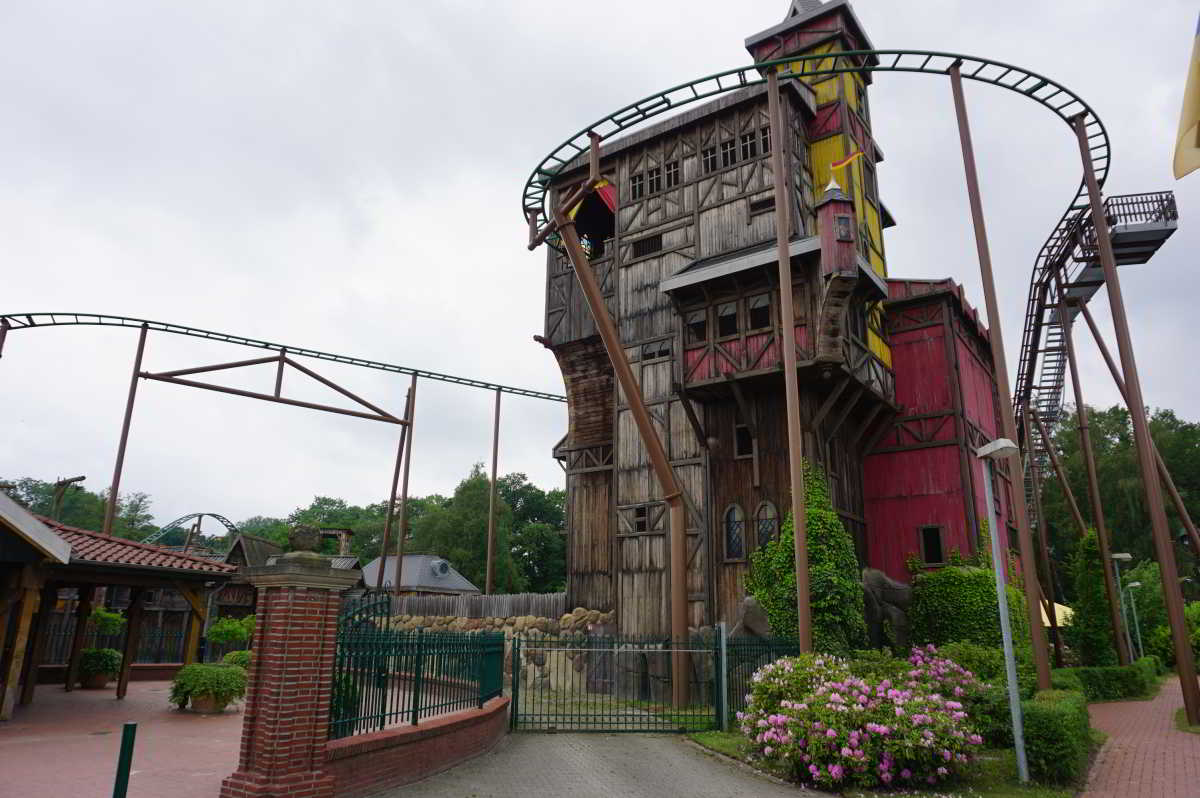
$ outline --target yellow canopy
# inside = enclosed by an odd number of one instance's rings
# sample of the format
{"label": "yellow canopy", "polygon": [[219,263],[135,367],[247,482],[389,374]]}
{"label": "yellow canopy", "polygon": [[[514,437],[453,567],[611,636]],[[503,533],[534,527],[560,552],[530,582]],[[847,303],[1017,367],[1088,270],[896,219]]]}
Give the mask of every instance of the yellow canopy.
{"label": "yellow canopy", "polygon": [[[1073,616],[1073,611],[1070,607],[1056,603],[1054,605],[1057,624],[1060,626],[1066,626],[1071,624]],[[1041,612],[1042,624],[1045,627],[1050,627],[1050,621],[1044,604],[1039,607]]]}

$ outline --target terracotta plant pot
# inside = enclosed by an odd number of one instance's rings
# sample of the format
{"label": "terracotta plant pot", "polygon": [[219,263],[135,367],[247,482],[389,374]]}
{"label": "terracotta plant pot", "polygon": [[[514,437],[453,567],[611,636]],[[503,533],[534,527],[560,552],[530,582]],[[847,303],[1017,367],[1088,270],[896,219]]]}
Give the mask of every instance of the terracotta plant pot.
{"label": "terracotta plant pot", "polygon": [[211,695],[205,695],[192,695],[190,698],[191,711],[203,714],[213,714],[222,713],[229,701],[218,701]]}
{"label": "terracotta plant pot", "polygon": [[109,684],[112,678],[111,674],[102,674],[93,674],[80,678],[80,686],[87,689],[103,689]]}

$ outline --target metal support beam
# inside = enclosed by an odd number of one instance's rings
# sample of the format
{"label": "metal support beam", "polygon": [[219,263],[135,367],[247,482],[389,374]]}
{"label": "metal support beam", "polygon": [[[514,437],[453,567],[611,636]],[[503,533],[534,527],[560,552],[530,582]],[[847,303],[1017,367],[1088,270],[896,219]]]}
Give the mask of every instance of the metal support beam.
{"label": "metal support beam", "polygon": [[[965,175],[989,326],[989,339],[994,369],[1003,436],[1014,442],[1018,440],[1002,334],[1002,327],[979,188],[975,159],[962,87],[961,63],[956,60],[949,70],[952,93],[960,139]],[[1041,622],[1039,587],[1037,578],[1036,559],[1024,501],[1013,501],[1016,518],[1030,629],[1032,649],[1039,689],[1051,688],[1050,671],[1045,635]],[[1022,465],[1018,451],[1007,457],[1009,475],[1020,475]],[[993,530],[993,535],[998,535],[1001,530]]]}
{"label": "metal support beam", "polygon": [[1131,420],[1157,557],[1162,577],[1163,591],[1176,657],[1176,662],[1189,724],[1200,725],[1200,687],[1197,683],[1194,657],[1185,618],[1174,552],[1170,538],[1151,436],[1119,278],[1099,186],[1094,171],[1084,118],[1076,117],[1073,122],[1080,151],[1094,226],[1126,388],[1127,403]]}
{"label": "metal support beam", "polygon": [[669,509],[669,535],[670,623],[673,646],[671,662],[673,704],[677,707],[686,706],[688,691],[686,556],[686,517],[682,495],[661,440],[655,430],[638,381],[634,374],[590,263],[580,243],[574,221],[566,216],[566,209],[559,207],[554,213],[564,246],[571,261],[581,290],[609,356],[617,380],[626,398],[632,416]]}
{"label": "metal support beam", "polygon": [[1069,315],[1065,298],[1066,294],[1061,272],[1055,272],[1055,279],[1059,300],[1058,305],[1074,398],[1080,443],[1086,469],[1089,499],[1103,568],[1106,598],[1109,606],[1110,623],[1117,646],[1119,663],[1126,666],[1133,661],[1125,638],[1118,594],[1112,567],[1110,538],[1100,493],[1097,470],[1088,422],[1089,412],[1084,400],[1073,338],[1074,322]]}
{"label": "metal support beam", "polygon": [[381,590],[390,552],[390,541],[392,522],[395,512],[396,497],[406,442],[407,434],[411,421],[412,387],[406,391],[405,416],[406,423],[401,429],[390,490],[385,507],[385,515],[380,558],[380,566],[376,574],[375,591]]}
{"label": "metal support beam", "polygon": [[415,429],[415,410],[417,391],[417,375],[413,373],[409,390],[410,401],[408,411],[407,435],[405,440],[403,473],[401,485],[401,493],[396,538],[397,536],[396,556],[397,560],[396,577],[393,587],[393,595],[400,596],[403,571],[404,541],[407,530],[407,503],[412,450],[412,442]]}
{"label": "metal support beam", "polygon": [[772,171],[775,200],[775,225],[780,303],[780,346],[783,356],[787,421],[790,487],[794,532],[794,546],[799,649],[804,652],[812,651],[812,638],[803,463],[803,449],[794,327],[793,286],[789,243],[791,228],[791,210],[790,181],[786,179],[784,157],[786,137],[779,86],[778,68],[770,68],[767,72]]}
{"label": "metal support beam", "polygon": [[4,346],[10,326],[7,318],[0,318],[0,356],[2,356]]}
{"label": "metal support beam", "polygon": [[494,559],[496,520],[498,449],[500,422],[501,392],[497,391],[495,395],[491,473],[487,537],[485,594],[492,594],[494,587],[494,578],[495,566]]}
{"label": "metal support beam", "polygon": [[[1200,558],[1200,535],[1183,501],[1160,453],[1155,445],[1153,449],[1158,472],[1167,490],[1177,514],[1181,517],[1191,541],[1194,555]],[[1099,349],[1112,375],[1123,400],[1128,404],[1128,399],[1123,378],[1092,317],[1085,305],[1079,305],[1080,309]]]}
{"label": "metal support beam", "polygon": [[1034,461],[1036,454],[1033,443],[1032,428],[1029,409],[1026,405],[1024,409],[1025,448],[1027,464],[1032,482],[1034,509],[1038,522],[1039,553],[1046,576],[1046,584],[1049,594],[1049,600],[1044,602],[1049,621],[1054,648],[1055,667],[1063,668],[1063,652],[1060,627],[1058,623],[1055,602],[1056,593],[1054,575],[1048,549],[1049,530],[1041,502],[1041,484],[1039,471]]}
{"label": "metal support beam", "polygon": [[148,325],[143,324],[140,329],[139,337],[129,387],[114,469],[107,500],[102,532],[107,535],[111,535],[114,518],[119,501],[119,491],[131,420],[148,330]]}

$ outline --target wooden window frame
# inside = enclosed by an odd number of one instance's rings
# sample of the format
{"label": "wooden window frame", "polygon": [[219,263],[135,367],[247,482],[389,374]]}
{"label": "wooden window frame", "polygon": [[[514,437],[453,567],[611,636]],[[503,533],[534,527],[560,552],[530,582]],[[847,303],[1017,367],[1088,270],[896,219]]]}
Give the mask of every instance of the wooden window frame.
{"label": "wooden window frame", "polygon": [[[781,530],[781,521],[778,508],[774,503],[768,500],[764,500],[756,507],[754,515],[755,539],[756,547],[760,548],[764,546],[773,539],[777,538]],[[762,524],[766,521],[774,521],[774,531],[764,540],[762,534]],[[774,518],[764,519],[759,516],[764,508],[770,508]]]}
{"label": "wooden window frame", "polygon": [[[727,505],[721,516],[722,542],[722,550],[725,562],[744,562],[747,558],[747,550],[745,534],[746,525],[745,520],[746,516],[740,504],[734,502]],[[740,532],[741,552],[735,556],[731,556],[729,549],[730,538],[729,533],[729,513],[736,510],[739,516]]]}
{"label": "wooden window frame", "polygon": [[631,260],[653,256],[663,250],[663,237],[662,233],[656,233],[647,235],[632,241],[630,253]]}
{"label": "wooden window frame", "polygon": [[[683,324],[684,322],[684,334],[685,346],[689,348],[696,348],[709,343],[710,338],[709,334],[712,328],[709,316],[709,309],[707,306],[703,308],[684,311]],[[697,314],[703,315],[704,330],[705,334],[702,339],[693,337],[692,327],[692,323],[688,318]]]}
{"label": "wooden window frame", "polygon": [[718,151],[716,146],[702,148],[701,152],[702,170],[704,174],[709,174],[717,172],[720,168],[718,165]]}
{"label": "wooden window frame", "polygon": [[741,161],[748,161],[759,157],[759,135],[757,131],[741,134],[739,138]]}
{"label": "wooden window frame", "polygon": [[[764,126],[759,130],[760,144],[760,150],[762,155],[769,155],[771,151],[770,126]],[[803,149],[807,150],[807,146]]]}
{"label": "wooden window frame", "polygon": [[719,145],[721,159],[720,160],[721,165],[720,168],[725,169],[735,167],[738,162],[738,145],[736,141],[732,139],[721,141]]}
{"label": "wooden window frame", "polygon": [[681,170],[679,160],[673,160],[664,164],[664,186],[668,189],[678,186],[680,184]]}
{"label": "wooden window frame", "polygon": [[[919,543],[922,564],[927,567],[941,567],[947,564],[946,542],[944,533],[945,527],[940,524],[925,524],[918,527]],[[941,557],[941,561],[931,561],[928,557],[926,541],[926,534],[927,530],[936,530]]]}
{"label": "wooden window frame", "polygon": [[636,201],[642,199],[645,195],[645,179],[643,173],[638,173],[630,175],[630,195],[631,201]]}
{"label": "wooden window frame", "polygon": [[[753,459],[755,455],[755,442],[750,425],[743,421],[739,421],[735,418],[733,426],[733,460],[746,460]],[[739,454],[738,437],[739,431],[744,431],[749,441],[749,450]]]}
{"label": "wooden window frame", "polygon": [[647,195],[648,196],[662,192],[662,171],[660,167],[652,167],[646,171]]}
{"label": "wooden window frame", "polygon": [[649,526],[649,505],[642,504],[633,508],[633,521],[632,525],[635,533],[645,533],[650,531]]}
{"label": "wooden window frame", "polygon": [[[764,330],[769,330],[774,328],[774,312],[771,292],[768,290],[746,295],[743,300],[745,305],[746,327],[745,331],[747,334],[754,333]],[[766,297],[767,321],[765,325],[759,326],[753,326],[751,319],[751,311],[750,302],[761,297]]]}
{"label": "wooden window frame", "polygon": [[[713,312],[713,340],[717,342],[738,339],[742,334],[742,328],[740,316],[740,297],[727,300],[718,300],[712,304]],[[722,334],[720,330],[720,321],[722,317],[720,313],[720,308],[727,305],[733,305],[734,311],[735,329],[733,333]]]}

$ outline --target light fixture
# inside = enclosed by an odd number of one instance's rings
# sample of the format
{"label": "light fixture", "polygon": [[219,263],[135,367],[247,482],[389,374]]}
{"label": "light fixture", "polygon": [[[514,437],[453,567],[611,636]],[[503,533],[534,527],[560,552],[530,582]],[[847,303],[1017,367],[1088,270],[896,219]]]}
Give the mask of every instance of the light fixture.
{"label": "light fixture", "polygon": [[988,443],[976,450],[976,456],[982,459],[989,459],[996,460],[1019,452],[1019,448],[1010,440],[1006,438],[999,438]]}

